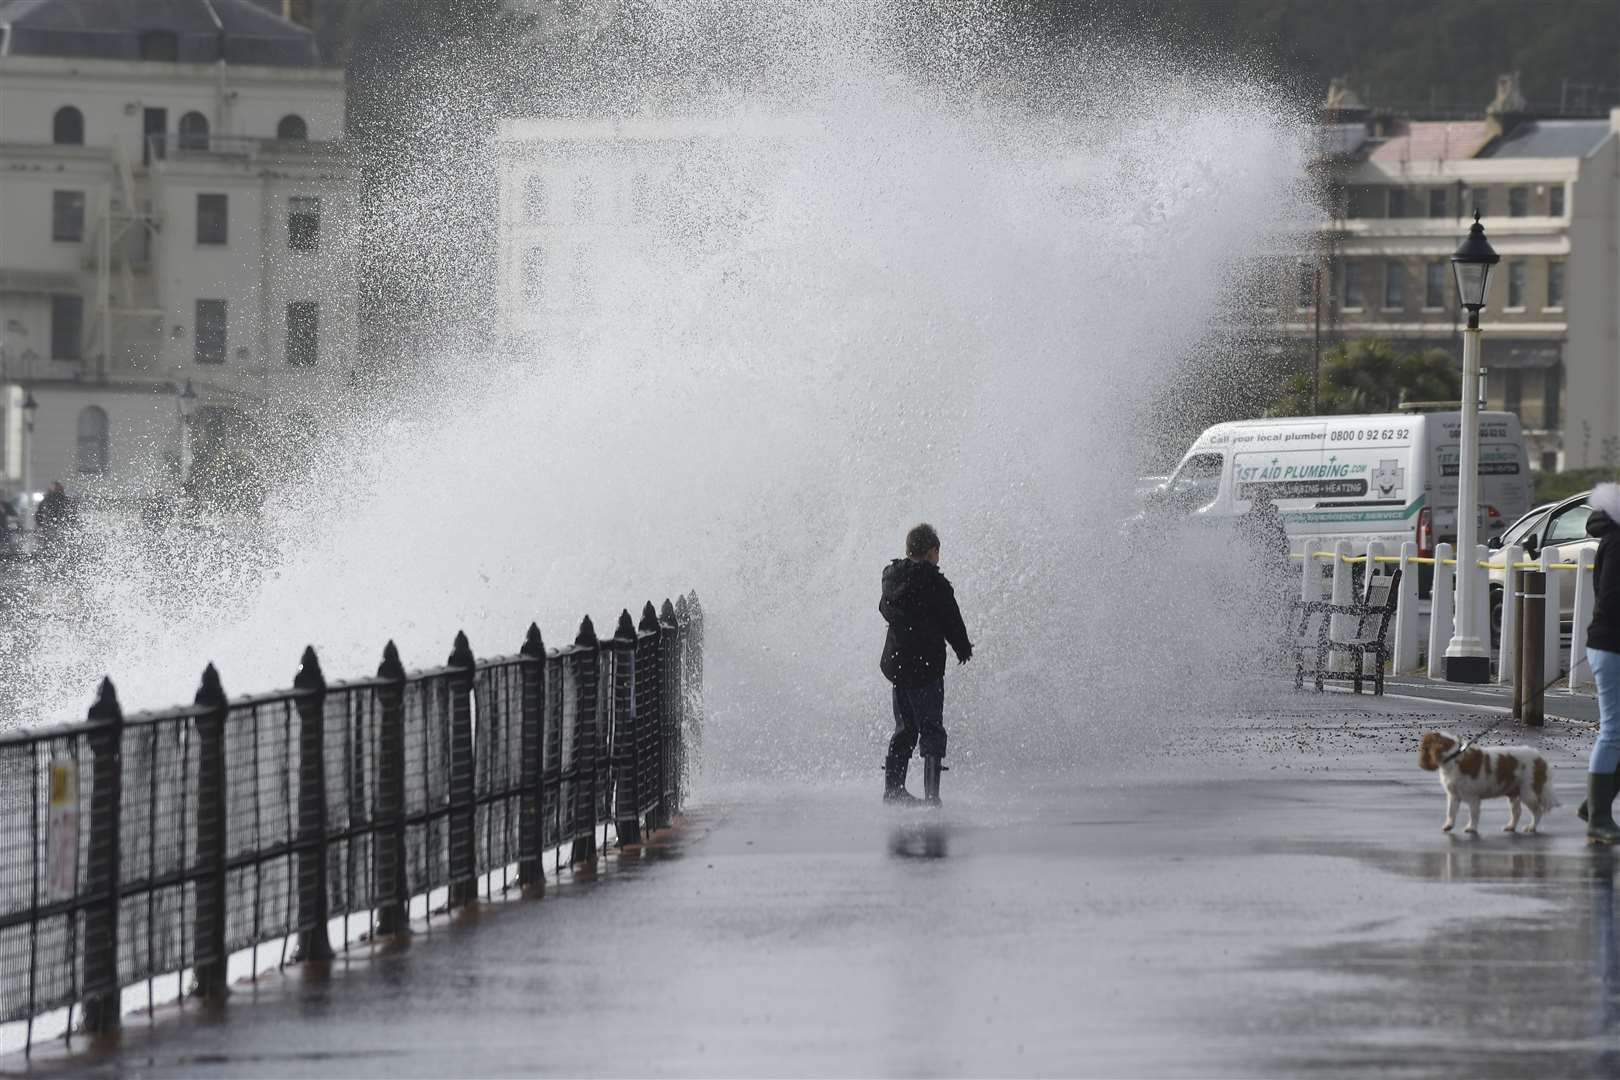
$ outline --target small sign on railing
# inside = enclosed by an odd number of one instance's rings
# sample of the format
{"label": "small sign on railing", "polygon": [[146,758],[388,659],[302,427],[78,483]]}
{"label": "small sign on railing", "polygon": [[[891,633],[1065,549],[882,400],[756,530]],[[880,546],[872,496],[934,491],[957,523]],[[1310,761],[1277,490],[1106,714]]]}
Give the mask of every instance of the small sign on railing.
{"label": "small sign on railing", "polygon": [[52,900],[72,899],[77,893],[79,833],[78,764],[73,759],[61,758],[52,760],[49,766],[49,792],[46,875],[48,892]]}

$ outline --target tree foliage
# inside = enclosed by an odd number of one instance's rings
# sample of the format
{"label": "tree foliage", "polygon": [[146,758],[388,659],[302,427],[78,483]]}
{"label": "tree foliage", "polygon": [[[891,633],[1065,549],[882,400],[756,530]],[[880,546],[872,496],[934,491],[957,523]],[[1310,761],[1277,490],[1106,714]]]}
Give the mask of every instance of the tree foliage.
{"label": "tree foliage", "polygon": [[1307,372],[1290,377],[1275,411],[1282,415],[1390,413],[1409,401],[1458,401],[1461,379],[1456,360],[1443,349],[1431,349],[1420,352],[1403,352],[1382,340],[1360,340],[1325,351],[1322,359],[1320,406],[1313,409],[1313,376]]}

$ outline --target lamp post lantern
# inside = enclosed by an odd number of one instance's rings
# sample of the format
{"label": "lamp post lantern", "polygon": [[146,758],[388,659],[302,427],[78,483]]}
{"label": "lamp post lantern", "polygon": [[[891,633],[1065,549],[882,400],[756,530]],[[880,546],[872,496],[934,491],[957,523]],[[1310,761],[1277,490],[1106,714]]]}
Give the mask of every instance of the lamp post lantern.
{"label": "lamp post lantern", "polygon": [[1465,683],[1484,683],[1489,681],[1490,655],[1486,644],[1476,634],[1482,590],[1477,587],[1480,571],[1475,554],[1477,548],[1480,367],[1480,332],[1479,314],[1485,303],[1490,273],[1500,258],[1486,239],[1477,209],[1470,232],[1451,258],[1460,301],[1469,314],[1463,336],[1460,445],[1458,478],[1456,599],[1453,633],[1443,658],[1446,681]]}

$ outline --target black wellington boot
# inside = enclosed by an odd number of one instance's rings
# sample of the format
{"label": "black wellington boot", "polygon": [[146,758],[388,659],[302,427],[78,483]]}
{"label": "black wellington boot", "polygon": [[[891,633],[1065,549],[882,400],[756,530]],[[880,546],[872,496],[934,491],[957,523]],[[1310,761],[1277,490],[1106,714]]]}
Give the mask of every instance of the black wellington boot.
{"label": "black wellington boot", "polygon": [[884,799],[885,803],[908,805],[918,803],[918,799],[906,790],[905,784],[910,758],[891,754],[886,760],[885,769],[886,777]]}
{"label": "black wellington boot", "polygon": [[1617,789],[1616,775],[1612,773],[1593,774],[1588,773],[1588,795],[1589,821],[1587,833],[1588,844],[1613,845],[1620,842],[1620,826],[1616,825],[1612,815],[1612,805]]}
{"label": "black wellington boot", "polygon": [[924,800],[929,804],[935,806],[942,805],[939,794],[940,778],[944,768],[941,757],[924,757],[924,783],[925,793]]}
{"label": "black wellington boot", "polygon": [[[1589,820],[1588,800],[1583,799],[1576,812],[1579,819],[1584,822]],[[1617,767],[1614,774],[1617,780],[1617,785],[1620,785],[1620,767]]]}

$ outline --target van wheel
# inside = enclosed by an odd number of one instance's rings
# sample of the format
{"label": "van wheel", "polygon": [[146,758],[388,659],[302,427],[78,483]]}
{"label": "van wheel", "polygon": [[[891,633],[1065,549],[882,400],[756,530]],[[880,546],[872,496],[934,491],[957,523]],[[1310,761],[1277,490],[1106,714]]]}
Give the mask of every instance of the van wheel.
{"label": "van wheel", "polygon": [[1490,624],[1491,646],[1499,648],[1500,644],[1504,602],[1504,592],[1503,587],[1493,584],[1490,588]]}

